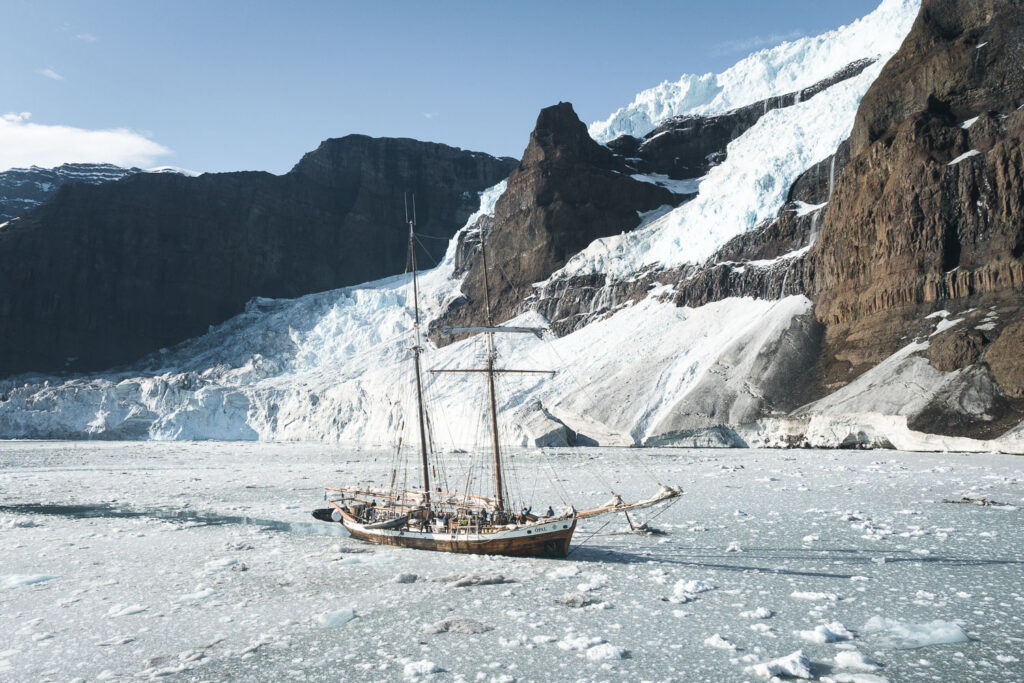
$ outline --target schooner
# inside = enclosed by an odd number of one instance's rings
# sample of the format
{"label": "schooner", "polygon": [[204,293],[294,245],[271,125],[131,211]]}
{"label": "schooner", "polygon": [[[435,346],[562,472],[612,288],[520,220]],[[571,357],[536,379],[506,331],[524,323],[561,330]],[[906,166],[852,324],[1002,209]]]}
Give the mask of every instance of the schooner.
{"label": "schooner", "polygon": [[681,489],[662,485],[657,494],[648,499],[627,503],[614,493],[611,501],[596,509],[579,511],[569,504],[556,513],[551,506],[543,516],[532,515],[530,509],[515,510],[506,494],[507,484],[499,433],[495,376],[506,373],[536,373],[553,375],[554,371],[498,368],[494,335],[505,333],[530,333],[541,337],[541,328],[500,326],[494,324],[491,307],[486,243],[482,229],[480,234],[486,320],[483,326],[448,328],[447,333],[483,333],[487,345],[481,368],[431,369],[433,373],[449,372],[479,374],[485,378],[488,398],[487,416],[489,429],[492,490],[486,495],[473,495],[468,492],[449,492],[431,484],[432,455],[428,435],[429,420],[424,399],[424,385],[421,357],[423,352],[415,246],[415,201],[412,218],[406,217],[409,229],[409,262],[411,269],[413,328],[413,344],[410,349],[413,369],[420,462],[420,487],[395,488],[395,469],[391,474],[391,485],[386,488],[365,486],[325,487],[325,498],[330,507],[314,510],[313,516],[323,521],[340,522],[353,537],[372,543],[448,552],[498,555],[563,557],[567,554],[578,520],[607,513],[627,512],[653,506],[681,495]]}

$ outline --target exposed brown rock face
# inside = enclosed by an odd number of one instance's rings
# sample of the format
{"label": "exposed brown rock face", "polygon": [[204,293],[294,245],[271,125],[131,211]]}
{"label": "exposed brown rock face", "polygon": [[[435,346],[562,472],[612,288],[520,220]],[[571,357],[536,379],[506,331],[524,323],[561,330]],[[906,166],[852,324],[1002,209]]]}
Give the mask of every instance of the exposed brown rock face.
{"label": "exposed brown rock face", "polygon": [[931,343],[928,352],[928,357],[934,368],[946,372],[950,372],[974,363],[979,360],[985,347],[989,344],[989,340],[983,332],[967,327],[958,327],[936,336]]}
{"label": "exposed brown rock face", "polygon": [[[516,161],[413,140],[350,136],[326,141],[283,176],[252,172],[208,174],[193,178],[164,174],[139,174],[111,184],[64,186],[47,204],[0,229],[0,377],[25,371],[53,372],[104,368],[136,360],[145,354],[206,332],[208,327],[241,312],[251,297],[293,297],[375,279],[404,270],[407,233],[403,211],[403,192],[415,193],[421,232],[448,238],[478,206],[478,192],[504,179]],[[426,242],[438,260],[446,247],[444,240]]]}
{"label": "exposed brown rock face", "polygon": [[1024,398],[1024,320],[1019,320],[1005,328],[985,354],[985,360],[996,382],[1002,391],[1010,397],[1020,399]]}
{"label": "exposed brown rock face", "polygon": [[[962,1],[926,0],[910,34],[863,99],[851,137],[852,160],[835,188],[813,256],[813,294],[819,319],[828,326],[826,361],[829,386],[839,387],[904,344],[915,320],[932,311],[1019,300],[1024,284],[1024,111],[1016,110],[1024,99],[1024,4],[1011,0]],[[968,345],[951,356],[935,352],[945,368],[977,358]],[[960,123],[979,116],[969,128]]]}
{"label": "exposed brown rock face", "polygon": [[[492,228],[487,236],[491,301],[495,322],[503,321],[515,315],[530,292],[530,284],[543,280],[594,239],[634,229],[640,220],[638,212],[677,202],[677,196],[657,185],[632,179],[625,164],[609,150],[593,141],[569,103],[561,103],[541,111],[521,162],[509,177],[507,189],[497,202]],[[482,261],[478,250],[472,261],[462,289],[465,299],[434,324],[435,332],[444,326],[483,321],[484,297]]]}

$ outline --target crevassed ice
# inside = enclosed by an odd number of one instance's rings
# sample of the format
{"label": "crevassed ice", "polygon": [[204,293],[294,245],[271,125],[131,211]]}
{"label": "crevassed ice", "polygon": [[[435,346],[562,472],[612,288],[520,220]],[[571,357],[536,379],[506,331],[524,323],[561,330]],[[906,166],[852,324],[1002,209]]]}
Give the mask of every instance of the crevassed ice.
{"label": "crevassed ice", "polygon": [[631,104],[618,110],[606,120],[593,123],[590,127],[590,135],[600,142],[606,142],[624,134],[639,136],[645,135],[666,119],[676,115],[718,113],[811,86],[856,60],[895,52],[910,28],[919,10],[920,0],[883,0],[872,13],[847,25],[817,36],[803,38],[752,54],[720,74],[685,74],[676,82],[666,82],[639,93]]}
{"label": "crevassed ice", "polygon": [[572,258],[554,277],[599,272],[618,278],[626,277],[649,264],[672,266],[703,261],[727,240],[752,228],[758,223],[775,215],[785,202],[790,186],[804,170],[828,157],[849,134],[861,99],[882,68],[885,60],[879,60],[857,76],[837,84],[807,101],[768,112],[751,128],[727,146],[727,159],[711,170],[699,183],[697,198],[628,233],[597,240]]}

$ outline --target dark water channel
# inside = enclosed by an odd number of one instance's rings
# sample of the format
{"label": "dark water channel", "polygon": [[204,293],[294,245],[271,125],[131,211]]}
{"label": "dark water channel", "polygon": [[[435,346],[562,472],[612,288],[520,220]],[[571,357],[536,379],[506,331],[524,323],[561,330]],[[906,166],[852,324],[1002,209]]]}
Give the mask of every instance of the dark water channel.
{"label": "dark water channel", "polygon": [[306,522],[292,522],[243,516],[222,515],[208,512],[169,508],[135,509],[109,504],[32,504],[0,505],[0,513],[53,516],[73,519],[116,518],[146,518],[212,526],[229,525],[251,526],[270,531],[314,535],[337,536],[349,536],[341,524],[314,521]]}

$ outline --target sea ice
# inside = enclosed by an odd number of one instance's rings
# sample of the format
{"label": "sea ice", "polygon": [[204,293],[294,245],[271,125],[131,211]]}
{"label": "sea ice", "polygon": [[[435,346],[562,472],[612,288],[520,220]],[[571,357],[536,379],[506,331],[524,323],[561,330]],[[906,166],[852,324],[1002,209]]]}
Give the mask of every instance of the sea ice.
{"label": "sea ice", "polygon": [[835,664],[837,669],[872,672],[879,669],[880,665],[869,658],[862,653],[856,650],[845,650],[837,653],[835,657]]}
{"label": "sea ice", "polygon": [[828,592],[808,591],[794,591],[791,595],[791,597],[798,599],[818,601],[824,600],[835,601],[840,598],[837,594]]}
{"label": "sea ice", "polygon": [[327,611],[320,613],[315,617],[315,621],[319,627],[329,628],[341,626],[347,623],[356,617],[356,612],[352,609],[338,609],[340,610]]}
{"label": "sea ice", "polygon": [[599,637],[594,637],[580,636],[573,634],[569,634],[565,637],[556,643],[557,647],[564,650],[571,651],[584,651],[594,646],[605,642],[603,638]]}
{"label": "sea ice", "polygon": [[735,650],[737,649],[736,645],[731,642],[717,633],[716,633],[702,641],[706,646],[718,649],[731,650]]}
{"label": "sea ice", "polygon": [[116,618],[138,614],[148,610],[148,606],[144,606],[139,604],[124,605],[122,604],[115,604],[107,611],[107,617],[112,618]]}
{"label": "sea ice", "polygon": [[627,652],[624,648],[618,647],[608,643],[601,643],[587,649],[586,654],[587,659],[594,661],[611,660],[616,660],[623,659]]}
{"label": "sea ice", "polygon": [[0,578],[0,586],[7,589],[36,584],[59,578],[51,575],[2,575]]}
{"label": "sea ice", "polygon": [[751,666],[748,669],[760,677],[768,679],[774,676],[785,676],[797,678],[811,679],[815,677],[812,672],[809,658],[801,649],[789,655]]}
{"label": "sea ice", "polygon": [[925,623],[913,623],[874,615],[863,627],[864,632],[879,634],[886,643],[899,648],[917,648],[926,646],[968,642],[969,638],[958,624],[952,622],[937,620]]}
{"label": "sea ice", "polygon": [[433,674],[443,671],[438,665],[431,661],[425,660],[419,660],[406,663],[403,668],[403,675],[409,679],[415,679],[419,677],[429,676]]}
{"label": "sea ice", "polygon": [[807,641],[818,643],[830,643],[854,639],[854,634],[847,629],[841,622],[832,622],[827,624],[817,626],[813,629],[807,630],[796,631],[796,635]]}

